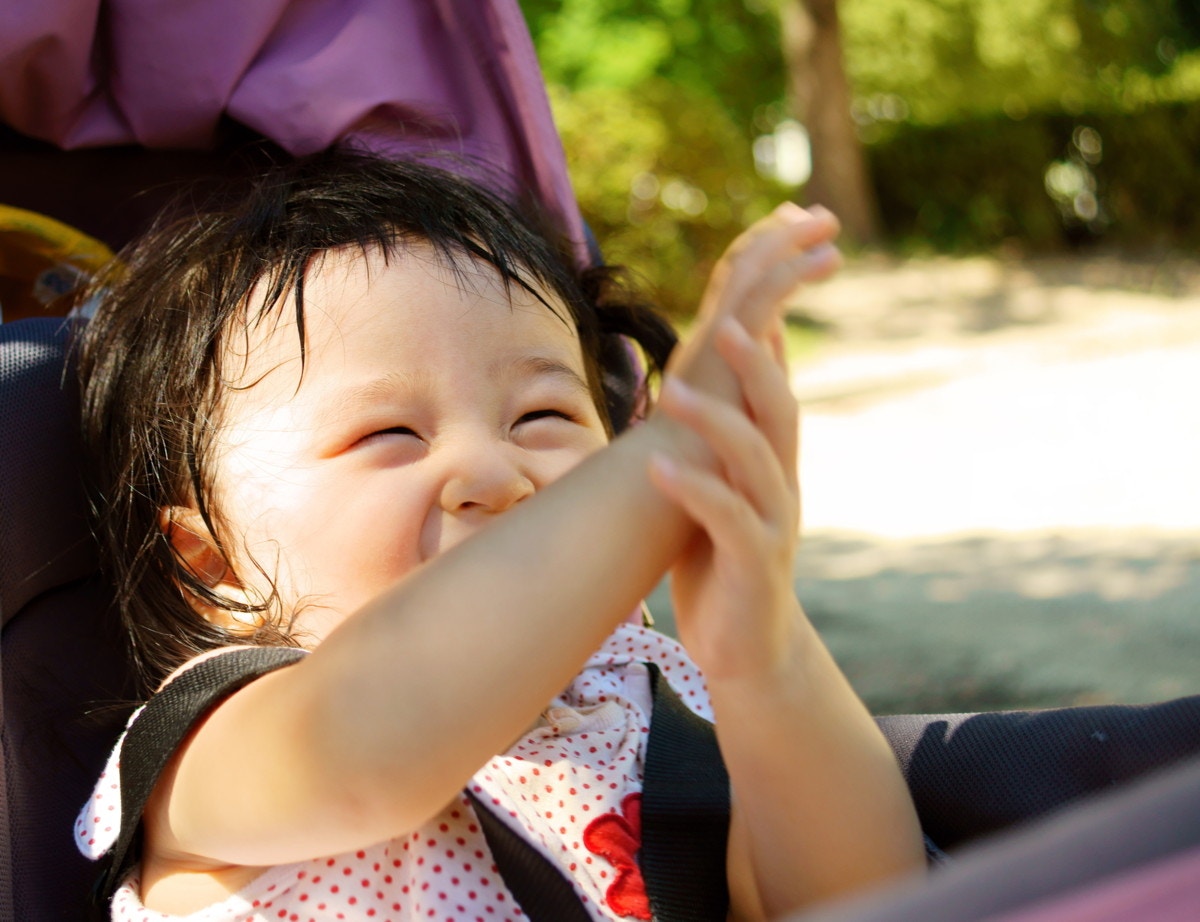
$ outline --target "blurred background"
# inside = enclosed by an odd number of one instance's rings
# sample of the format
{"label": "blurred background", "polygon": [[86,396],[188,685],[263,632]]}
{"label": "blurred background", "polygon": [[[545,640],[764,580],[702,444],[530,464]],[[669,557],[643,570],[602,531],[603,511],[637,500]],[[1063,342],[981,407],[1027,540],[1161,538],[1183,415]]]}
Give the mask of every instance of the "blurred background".
{"label": "blurred background", "polygon": [[[1200,266],[1192,258],[1200,238],[1200,6],[1192,0],[522,0],[548,84],[578,197],[609,261],[632,266],[683,328],[716,256],[736,233],[783,198],[826,204],[843,218],[847,267],[836,280],[797,295],[788,320],[795,383],[804,405],[805,541],[796,562],[796,592],[875,712],[961,710],[1154,700],[1200,692],[1200,408]],[[660,622],[671,628],[665,587],[651,601]]]}

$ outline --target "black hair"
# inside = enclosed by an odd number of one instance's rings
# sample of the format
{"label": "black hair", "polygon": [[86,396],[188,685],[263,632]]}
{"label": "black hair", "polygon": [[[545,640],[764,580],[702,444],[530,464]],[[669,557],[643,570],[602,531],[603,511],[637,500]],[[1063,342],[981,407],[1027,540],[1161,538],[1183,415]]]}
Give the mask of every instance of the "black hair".
{"label": "black hair", "polygon": [[[411,243],[429,244],[452,268],[466,258],[487,261],[505,282],[562,302],[580,339],[594,400],[611,433],[622,431],[646,403],[646,377],[661,370],[676,340],[670,325],[630,290],[619,271],[602,267],[580,268],[569,243],[547,232],[544,224],[468,179],[429,163],[389,160],[358,151],[330,151],[267,170],[246,193],[244,185],[181,217],[162,218],[99,283],[102,305],[83,333],[79,349],[85,450],[95,526],[142,681],[151,687],[196,653],[248,639],[199,615],[194,602],[226,611],[250,613],[260,625],[250,640],[267,644],[292,644],[287,613],[278,611],[275,597],[248,603],[222,597],[184,563],[166,536],[160,516],[175,505],[195,506],[227,564],[231,561],[221,540],[220,511],[211,505],[210,437],[219,419],[225,339],[239,322],[250,327],[291,303],[304,358],[305,272],[326,251],[348,247],[391,253]],[[646,367],[642,369],[631,344],[637,344]]]}

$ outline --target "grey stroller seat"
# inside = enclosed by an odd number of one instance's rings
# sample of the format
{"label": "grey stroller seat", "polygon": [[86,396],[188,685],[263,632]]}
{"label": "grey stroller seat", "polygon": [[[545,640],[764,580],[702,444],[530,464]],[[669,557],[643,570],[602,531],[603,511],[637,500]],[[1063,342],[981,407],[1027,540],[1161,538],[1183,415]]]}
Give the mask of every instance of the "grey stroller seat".
{"label": "grey stroller seat", "polygon": [[79,920],[96,870],[72,842],[74,816],[86,801],[133,701],[133,690],[117,626],[109,615],[108,592],[97,574],[95,548],[88,529],[75,440],[77,409],[74,383],[63,375],[69,327],[60,319],[38,319],[0,325],[0,491],[0,748],[0,920]]}

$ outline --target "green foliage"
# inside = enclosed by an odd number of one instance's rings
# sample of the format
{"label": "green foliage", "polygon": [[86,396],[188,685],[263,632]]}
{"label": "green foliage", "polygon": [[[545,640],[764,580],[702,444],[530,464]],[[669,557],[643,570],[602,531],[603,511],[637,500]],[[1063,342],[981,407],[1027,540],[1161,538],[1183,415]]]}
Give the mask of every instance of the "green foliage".
{"label": "green foliage", "polygon": [[[1003,242],[1037,250],[1101,238],[1124,245],[1141,245],[1150,240],[1194,243],[1200,236],[1197,221],[1179,204],[1200,188],[1195,171],[1200,138],[1194,127],[1200,94],[1200,29],[1170,0],[842,0],[846,57],[860,100],[858,114],[888,235],[906,245],[952,251],[985,249]],[[1103,148],[1086,157],[1071,141],[1081,126],[1094,131]],[[1073,188],[1056,190],[1048,171]]]}
{"label": "green foliage", "polygon": [[782,96],[785,77],[773,0],[578,0],[520,0],[536,44],[546,82],[573,90],[605,88],[637,96],[644,81],[659,77],[684,88],[691,95],[708,97],[747,132],[756,110]]}
{"label": "green foliage", "polygon": [[1014,238],[1028,240],[1035,247],[1058,245],[1061,239],[1061,222],[1053,202],[1044,190],[1042,176],[1047,164],[1058,156],[1060,146],[1046,122],[1039,120],[1012,121],[1000,115],[947,126],[904,126],[888,139],[867,149],[887,234],[912,246],[948,250],[983,248]]}
{"label": "green foliage", "polygon": [[1110,235],[1118,241],[1132,246],[1171,243],[1193,249],[1200,244],[1200,221],[1194,203],[1200,199],[1200,107],[1193,103],[1156,107],[1137,114],[1100,116],[1088,120],[1104,139],[1104,160],[1094,168],[1100,181],[1100,195],[1111,215]]}
{"label": "green foliage", "polygon": [[[855,113],[891,240],[903,245],[957,251],[1015,243],[1033,251],[1102,236],[1119,244],[1161,239],[1200,241],[1188,204],[1195,199],[1200,133],[1200,8],[1187,0],[840,0],[844,53],[856,96]],[[548,84],[581,207],[610,261],[628,264],[652,281],[667,309],[683,315],[694,307],[711,262],[748,222],[791,193],[756,173],[750,145],[784,118],[786,78],[780,47],[778,5],[799,0],[522,0]],[[1079,126],[1090,126],[1103,141],[1102,156],[1092,163],[1071,140]],[[1047,171],[1053,167],[1061,187],[1047,189]]]}
{"label": "green foliage", "polygon": [[695,308],[711,265],[734,236],[783,197],[781,192],[756,175],[746,137],[725,111],[705,95],[692,94],[686,87],[658,78],[642,82],[636,97],[612,87],[595,86],[570,92],[551,86],[551,97],[582,210],[610,262],[628,265],[651,284],[661,305],[671,313],[682,316]]}
{"label": "green foliage", "polygon": [[877,95],[897,96],[912,123],[934,125],[1002,113],[1018,119],[1031,112],[1132,111],[1149,105],[1200,98],[1200,74],[1193,46],[1198,36],[1176,9],[1175,0],[841,0],[846,62],[857,94],[865,100]]}
{"label": "green foliage", "polygon": [[[1200,106],[1178,103],[1133,113],[1093,113],[1078,117],[1059,114],[1031,117],[1015,122],[1004,116],[988,116],[935,127],[905,126],[868,150],[889,237],[909,248],[955,251],[986,249],[1005,243],[1036,252],[1102,239],[1132,249],[1165,245],[1200,246],[1200,220],[1192,204],[1200,197],[1200,173],[1195,166],[1200,149]],[[1056,163],[1069,165],[1088,181],[1096,199],[1096,216],[1087,218],[1047,194],[1047,169]],[[1081,130],[1090,132],[1097,145],[1085,159],[1076,140]]]}
{"label": "green foliage", "polygon": [[775,16],[725,0],[527,0],[522,4],[534,36],[581,208],[610,262],[628,265],[649,282],[661,304],[677,316],[694,310],[712,262],[739,231],[785,195],[755,172],[751,147],[754,111],[777,96],[783,77]]}

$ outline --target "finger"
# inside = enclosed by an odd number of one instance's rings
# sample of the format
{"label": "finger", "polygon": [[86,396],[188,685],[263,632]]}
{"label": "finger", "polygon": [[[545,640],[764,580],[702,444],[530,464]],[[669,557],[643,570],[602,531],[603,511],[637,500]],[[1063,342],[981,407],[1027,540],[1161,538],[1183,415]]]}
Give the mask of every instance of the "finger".
{"label": "finger", "polygon": [[729,248],[730,253],[736,254],[749,245],[762,234],[777,228],[806,224],[813,221],[830,223],[837,230],[840,226],[835,216],[827,209],[819,205],[806,209],[791,201],[784,201],[777,205],[768,215],[755,221],[745,230],[737,236]]}
{"label": "finger", "polygon": [[803,284],[822,280],[832,275],[842,264],[841,252],[831,243],[824,243],[812,249],[795,254],[776,262],[746,281],[737,294],[738,304],[728,313],[740,320],[753,335],[764,335],[773,321],[780,316],[791,295]]}
{"label": "finger", "polygon": [[763,553],[763,523],[749,503],[717,475],[690,465],[680,464],[664,455],[657,453],[650,458],[650,481],[669,499],[674,502],[702,529],[718,552],[744,564],[761,564]]}
{"label": "finger", "polygon": [[719,292],[736,303],[742,294],[745,284],[757,278],[773,264],[831,244],[838,234],[839,227],[833,215],[824,211],[812,214],[794,207],[786,210],[780,209],[739,236],[723,255],[719,264],[727,268],[728,276]]}
{"label": "finger", "polygon": [[714,316],[736,316],[754,336],[765,334],[772,320],[778,316],[790,295],[802,284],[821,280],[833,274],[841,265],[841,254],[831,242],[822,242],[811,248],[798,250],[785,246],[776,246],[772,251],[755,254],[756,258],[734,266],[711,311]]}
{"label": "finger", "polygon": [[816,205],[806,209],[793,202],[787,201],[781,203],[766,216],[756,221],[738,235],[725,251],[725,257],[740,258],[756,247],[763,245],[765,239],[780,231],[800,235],[792,240],[793,245],[803,248],[811,247],[837,236],[840,231],[840,223],[834,214],[822,206]]}
{"label": "finger", "polygon": [[789,370],[786,349],[785,322],[783,318],[777,318],[770,331],[767,341],[771,351],[772,357],[777,365],[787,374]]}
{"label": "finger", "polygon": [[733,371],[738,381],[748,414],[770,445],[785,473],[789,488],[795,496],[798,492],[796,468],[798,459],[798,404],[791,390],[786,367],[774,359],[771,346],[752,339],[738,322],[729,317],[717,330],[716,345],[718,352]]}
{"label": "finger", "polygon": [[[701,305],[702,315],[736,314],[754,334],[764,333],[779,300],[803,281],[822,278],[837,268],[838,258],[831,242],[840,228],[833,215],[821,208],[808,212],[790,203],[786,203],[737,238],[719,262]],[[770,285],[762,284],[769,277]]]}
{"label": "finger", "polygon": [[741,409],[696,391],[676,379],[669,379],[663,386],[658,408],[666,415],[695,432],[712,451],[731,488],[745,497],[763,518],[781,527],[795,525],[797,518],[795,495],[789,477],[764,434]]}

